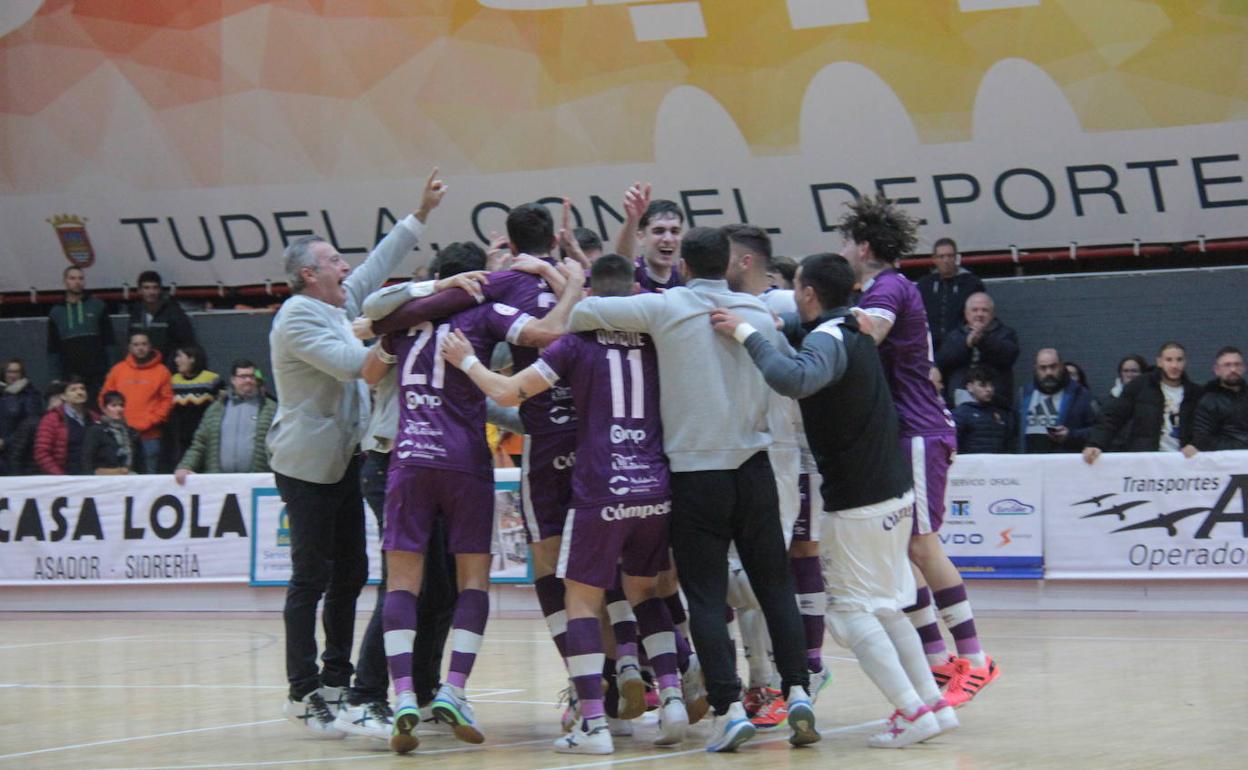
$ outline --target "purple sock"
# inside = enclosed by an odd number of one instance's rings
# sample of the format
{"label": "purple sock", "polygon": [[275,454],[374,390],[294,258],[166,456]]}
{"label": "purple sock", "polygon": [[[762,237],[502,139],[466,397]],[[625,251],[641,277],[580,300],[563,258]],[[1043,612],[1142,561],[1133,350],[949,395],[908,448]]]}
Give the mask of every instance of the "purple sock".
{"label": "purple sock", "polygon": [[638,658],[638,625],[632,609],[621,589],[610,589],[605,594],[608,616],[611,620],[613,633],[616,641],[616,658]]}
{"label": "purple sock", "polygon": [[924,651],[931,664],[943,664],[948,656],[948,652],[938,624],[932,604],[932,593],[926,585],[918,589],[915,605],[903,609],[915,627],[923,645]]}
{"label": "purple sock", "polygon": [[412,673],[413,649],[416,631],[416,621],[418,598],[408,591],[392,590],[386,593],[383,606],[383,636],[389,671],[397,694],[405,692],[413,692]]}
{"label": "purple sock", "polygon": [[582,718],[587,721],[605,716],[603,701],[602,674],[604,663],[600,624],[598,618],[576,618],[568,621],[566,635],[567,663],[577,695],[580,701]]}
{"label": "purple sock", "polygon": [[790,567],[794,581],[795,591],[804,626],[808,669],[813,672],[821,671],[823,666],[821,655],[825,629],[824,614],[826,610],[826,599],[820,563],[818,555],[808,557],[795,557],[790,559]]}
{"label": "purple sock", "polygon": [[982,649],[977,634],[976,627],[964,584],[960,584],[934,592],[933,599],[942,619],[954,639],[959,657],[969,658],[982,655]]}
{"label": "purple sock", "polygon": [[692,650],[685,632],[688,620],[683,603],[678,592],[662,598],[674,628],[676,652],[679,669],[682,673],[687,669]]}
{"label": "purple sock", "polygon": [[489,607],[488,592],[472,589],[464,589],[459,594],[453,619],[452,650],[446,683],[463,689],[471,672],[480,648],[488,617]]}
{"label": "purple sock", "polygon": [[680,688],[680,677],[678,668],[676,640],[679,635],[675,630],[669,613],[664,601],[657,599],[649,599],[636,606],[634,610],[646,654],[654,671],[660,690],[670,687]]}
{"label": "purple sock", "polygon": [[567,659],[566,642],[567,623],[564,597],[565,593],[562,580],[551,575],[536,579],[535,585],[538,601],[552,637],[561,657]]}

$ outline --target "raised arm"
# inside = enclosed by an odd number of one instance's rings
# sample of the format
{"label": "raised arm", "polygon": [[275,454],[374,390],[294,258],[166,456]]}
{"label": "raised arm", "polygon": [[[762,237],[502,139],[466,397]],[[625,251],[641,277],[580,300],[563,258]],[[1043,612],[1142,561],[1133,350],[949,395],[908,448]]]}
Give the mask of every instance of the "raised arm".
{"label": "raised arm", "polygon": [[711,312],[711,322],[717,332],[737,340],[744,345],[769,386],[780,394],[793,398],[805,398],[840,379],[848,366],[842,330],[833,324],[824,324],[806,336],[799,351],[793,357],[780,352],[755,328],[727,310],[717,309]]}
{"label": "raised arm", "polygon": [[637,240],[637,232],[639,228],[641,219],[649,205],[651,196],[651,184],[636,182],[626,190],[623,204],[625,211],[626,219],[616,239],[615,248],[616,253],[631,259],[635,256]]}
{"label": "raised arm", "polygon": [[527,399],[550,388],[552,384],[538,369],[537,365],[531,366],[509,377],[493,372],[476,357],[471,344],[458,328],[444,338],[439,352],[447,361],[464,371],[483,393],[497,404],[504,407],[515,406]]}

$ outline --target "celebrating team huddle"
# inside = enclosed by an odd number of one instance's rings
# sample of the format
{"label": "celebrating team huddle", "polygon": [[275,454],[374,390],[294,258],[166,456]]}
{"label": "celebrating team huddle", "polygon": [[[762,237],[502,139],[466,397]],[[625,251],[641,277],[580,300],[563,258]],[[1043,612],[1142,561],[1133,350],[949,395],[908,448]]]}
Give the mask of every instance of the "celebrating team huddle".
{"label": "celebrating team huddle", "polygon": [[[485,426],[516,405],[524,433],[520,495],[541,611],[569,676],[568,702],[558,753],[609,754],[647,710],[657,711],[656,746],[677,746],[708,716],[707,751],[734,751],[761,730],[786,727],[795,748],[820,741],[813,704],[836,693],[821,655],[825,630],[852,653],[895,711],[869,746],[900,748],[957,728],[959,708],[1000,674],[980,645],[963,581],[939,545],[945,478],[955,450],[953,422],[929,377],[932,365],[926,317],[917,289],[894,268],[913,247],[915,224],[885,200],[865,198],[850,206],[841,226],[846,248],[801,259],[792,290],[773,289],[768,278],[772,247],[765,231],[748,225],[685,229],[681,208],[636,185],[626,195],[627,222],[615,254],[585,254],[539,203],[509,211],[503,269],[486,272],[487,255],[479,249],[445,249],[435,265],[437,281],[389,286],[364,299],[356,337],[380,337],[363,364],[363,378],[372,385],[393,377],[398,392],[384,502],[386,591],[381,611],[384,652],[396,698],[392,715],[384,708],[326,709],[322,692],[293,693],[286,714],[310,730],[387,737],[394,752],[411,753],[425,730],[448,729],[469,744],[489,739],[465,692],[489,617],[488,581],[494,520],[493,464]],[[437,632],[417,620],[428,565],[437,551],[452,554],[458,592],[450,622],[450,659],[444,683],[432,694],[414,685],[424,661],[414,653],[418,636]],[[749,661],[749,683],[741,686],[729,615],[735,614]],[[956,642],[956,656],[945,649],[937,612]],[[511,374],[490,366],[509,351]]]}

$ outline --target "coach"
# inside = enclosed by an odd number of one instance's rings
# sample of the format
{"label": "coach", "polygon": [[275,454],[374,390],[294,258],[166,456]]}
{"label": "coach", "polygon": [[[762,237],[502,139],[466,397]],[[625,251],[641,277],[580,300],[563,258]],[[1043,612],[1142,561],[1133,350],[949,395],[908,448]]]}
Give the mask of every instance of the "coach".
{"label": "coach", "polygon": [[[292,573],[285,601],[286,661],[290,700],[284,709],[287,717],[317,734],[332,734],[335,715],[326,704],[339,701],[352,673],[351,656],[356,600],[367,577],[364,513],[360,487],[358,447],[369,421],[369,395],[359,375],[369,351],[353,336],[349,320],[359,313],[363,298],[380,287],[415,245],[429,213],[439,204],[446,190],[435,169],[426,182],[418,211],[399,222],[354,272],[332,244],[317,236],[306,236],[291,243],[284,252],[285,269],[292,294],[275,316],[270,335],[272,366],[279,404],[267,441],[276,482],[289,517]],[[316,632],[317,605],[324,594],[325,651],[322,670],[318,672]]]}

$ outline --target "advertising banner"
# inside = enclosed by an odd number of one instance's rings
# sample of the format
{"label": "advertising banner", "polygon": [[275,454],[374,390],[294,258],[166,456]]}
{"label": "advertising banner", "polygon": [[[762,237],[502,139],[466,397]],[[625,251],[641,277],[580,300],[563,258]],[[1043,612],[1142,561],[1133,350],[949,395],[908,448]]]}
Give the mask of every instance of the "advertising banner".
{"label": "advertising banner", "polygon": [[1006,455],[958,455],[950,471],[946,492],[946,510],[944,524],[938,535],[946,552],[964,576],[978,578],[1038,578],[1044,576],[1042,486],[1038,465],[1034,457]]}
{"label": "advertising banner", "polygon": [[653,181],[656,195],[678,202],[689,226],[748,222],[769,228],[777,253],[797,255],[838,248],[835,226],[846,201],[863,194],[886,194],[922,221],[920,252],[941,236],[954,236],[965,251],[1242,237],[1248,198],[1248,81],[1218,52],[1248,47],[1248,8],[1242,3],[1173,1],[1100,3],[1053,0],[933,0],[905,3],[864,0],[611,0],[462,0],[451,3],[181,3],[154,14],[147,3],[30,2],[0,4],[0,144],[6,152],[0,167],[0,291],[59,290],[65,266],[85,267],[90,287],[118,287],[148,268],[185,287],[281,282],[283,246],[302,235],[320,233],[354,263],[400,218],[417,206],[424,175],[438,165],[451,187],[420,248],[400,272],[425,264],[439,243],[487,239],[515,204],[570,197],[576,223],[613,240],[623,219],[622,191],[635,180]]}
{"label": "advertising banner", "polygon": [[1105,454],[1091,467],[1078,456],[1045,457],[1044,480],[1046,577],[1083,579],[1248,578],[1248,451],[1201,453],[1190,460],[1178,453]]}

